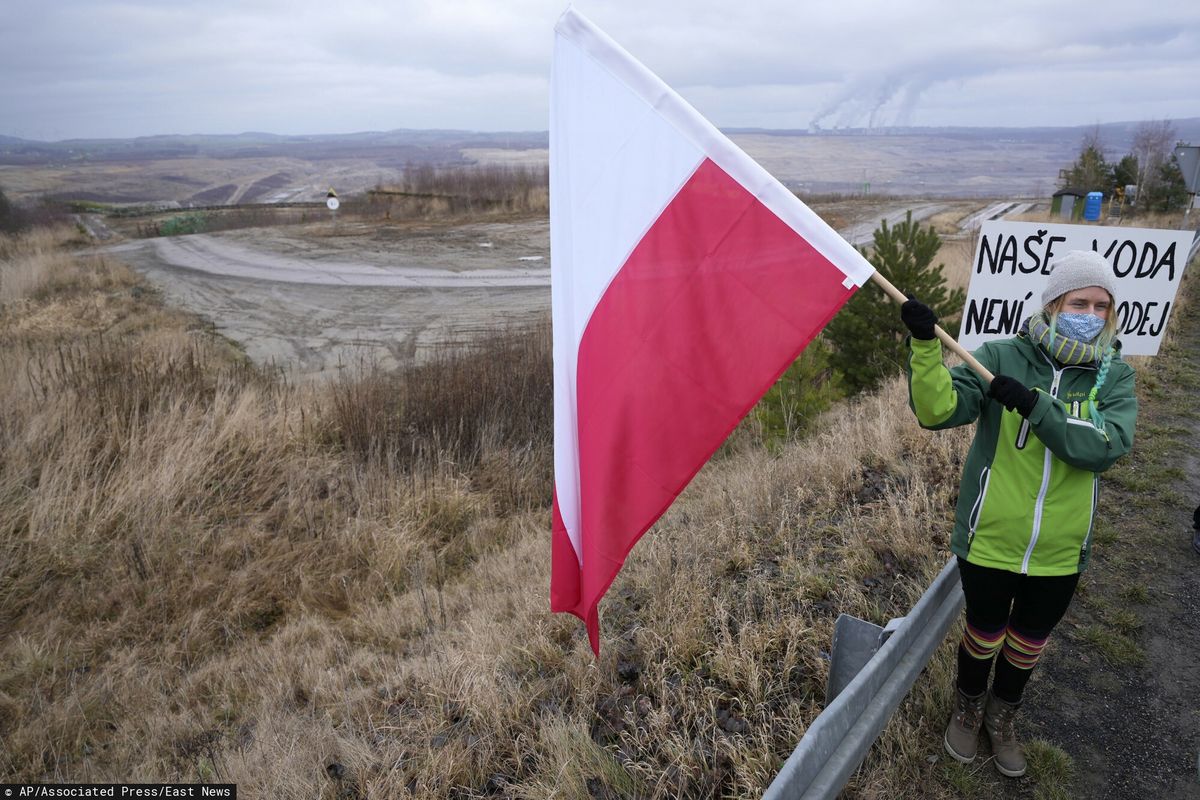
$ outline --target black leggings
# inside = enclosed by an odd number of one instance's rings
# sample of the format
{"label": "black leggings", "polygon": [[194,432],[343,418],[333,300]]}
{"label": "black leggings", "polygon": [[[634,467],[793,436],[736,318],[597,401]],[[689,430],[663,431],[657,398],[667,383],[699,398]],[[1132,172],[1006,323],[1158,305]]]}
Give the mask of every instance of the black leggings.
{"label": "black leggings", "polygon": [[966,604],[966,627],[958,651],[958,688],[973,697],[986,689],[993,662],[996,666],[992,690],[997,697],[1011,703],[1018,703],[1048,637],[1067,610],[1079,579],[1079,575],[1036,577],[972,564],[959,557],[958,563]]}

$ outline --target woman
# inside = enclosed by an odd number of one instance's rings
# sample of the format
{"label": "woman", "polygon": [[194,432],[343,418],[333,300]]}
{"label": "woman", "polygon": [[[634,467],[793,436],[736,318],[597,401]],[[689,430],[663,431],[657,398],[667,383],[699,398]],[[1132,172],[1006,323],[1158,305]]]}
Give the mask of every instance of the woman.
{"label": "woman", "polygon": [[[932,310],[914,299],[903,304],[900,316],[910,331],[910,404],[923,428],[942,429],[976,422],[976,431],[961,481],[951,548],[957,556],[966,603],[966,625],[958,651],[956,704],[943,740],[948,753],[963,764],[975,759],[981,724],[988,731],[997,770],[1010,777],[1023,776],[1027,764],[1012,725],[1024,688],[1053,628],[1064,615],[1089,556],[1100,474],[1131,449],[1137,410],[1133,369],[1120,358],[1112,270],[1103,257],[1091,251],[1071,251],[1054,261],[1042,297],[1043,309],[1025,321],[1017,337],[986,343],[974,354],[996,377],[989,385],[966,365],[947,370],[933,329],[937,319]],[[987,691],[994,662],[996,675]]]}

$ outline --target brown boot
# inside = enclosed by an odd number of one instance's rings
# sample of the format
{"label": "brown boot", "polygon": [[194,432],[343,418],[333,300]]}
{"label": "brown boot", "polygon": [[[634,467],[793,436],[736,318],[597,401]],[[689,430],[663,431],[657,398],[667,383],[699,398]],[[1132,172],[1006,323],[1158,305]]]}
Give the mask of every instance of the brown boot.
{"label": "brown boot", "polygon": [[1016,736],[1014,721],[1019,705],[1006,702],[989,693],[984,718],[984,725],[991,743],[996,769],[1002,774],[1009,777],[1021,777],[1026,773],[1027,762]]}
{"label": "brown boot", "polygon": [[969,764],[974,760],[977,752],[979,733],[983,717],[986,692],[973,697],[964,693],[961,689],[956,689],[955,707],[947,727],[944,738],[945,749],[953,758],[962,763]]}

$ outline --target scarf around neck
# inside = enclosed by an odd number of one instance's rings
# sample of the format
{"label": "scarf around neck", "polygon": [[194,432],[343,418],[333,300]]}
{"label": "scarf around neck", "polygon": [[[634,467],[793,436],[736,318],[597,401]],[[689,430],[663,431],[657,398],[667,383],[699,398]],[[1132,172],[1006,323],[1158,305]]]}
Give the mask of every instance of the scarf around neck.
{"label": "scarf around neck", "polygon": [[1105,353],[1094,343],[1086,343],[1066,336],[1058,332],[1051,338],[1050,324],[1045,315],[1040,313],[1027,318],[1020,331],[1028,334],[1032,340],[1060,364],[1071,365],[1098,364]]}

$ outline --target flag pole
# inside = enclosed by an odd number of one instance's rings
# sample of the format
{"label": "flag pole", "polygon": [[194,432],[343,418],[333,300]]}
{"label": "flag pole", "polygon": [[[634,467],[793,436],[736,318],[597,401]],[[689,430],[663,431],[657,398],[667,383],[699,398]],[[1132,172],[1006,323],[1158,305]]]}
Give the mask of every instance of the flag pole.
{"label": "flag pole", "polygon": [[[964,361],[990,384],[995,376],[985,367],[968,351],[964,348],[939,326],[935,325],[934,330],[936,336],[944,345],[961,357]],[[883,290],[889,296],[901,305],[909,299],[901,292],[876,269],[870,276]]]}

